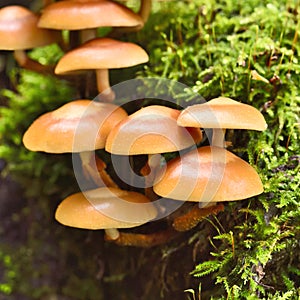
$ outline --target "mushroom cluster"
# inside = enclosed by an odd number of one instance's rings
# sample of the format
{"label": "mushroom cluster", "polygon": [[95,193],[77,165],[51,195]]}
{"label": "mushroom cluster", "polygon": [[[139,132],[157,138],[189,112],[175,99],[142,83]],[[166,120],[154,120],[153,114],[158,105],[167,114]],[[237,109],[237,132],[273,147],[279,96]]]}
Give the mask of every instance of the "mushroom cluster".
{"label": "mushroom cluster", "polygon": [[[182,111],[161,105],[151,105],[141,108],[129,115],[124,109],[112,103],[116,97],[110,85],[109,69],[129,67],[148,62],[148,54],[137,44],[117,40],[111,36],[98,37],[98,28],[103,27],[115,27],[123,33],[125,28],[136,30],[142,28],[147,18],[151,1],[141,0],[140,13],[135,13],[125,6],[110,0],[64,0],[56,2],[43,1],[46,5],[39,15],[19,6],[9,6],[0,10],[0,49],[14,50],[16,60],[25,68],[40,72],[45,71],[45,67],[29,59],[24,50],[56,42],[61,44],[66,52],[51,71],[58,75],[75,76],[79,74],[96,74],[95,85],[99,93],[96,102],[85,97],[70,101],[62,106],[37,118],[29,127],[23,137],[24,146],[31,151],[40,151],[50,153],[78,153],[85,178],[95,184],[96,188],[71,195],[61,202],[55,213],[56,220],[64,225],[93,230],[104,229],[106,239],[121,245],[130,245],[147,247],[166,242],[180,232],[193,228],[206,216],[224,210],[222,202],[239,200],[255,196],[263,191],[261,180],[253,167],[237,156],[226,149],[224,139],[226,129],[239,129],[262,130],[266,129],[266,123],[260,112],[251,106],[223,97],[211,100],[206,103],[189,106]],[[112,155],[126,156],[133,160],[141,155],[147,155],[146,164],[139,170],[143,184],[143,192],[138,189],[126,190],[119,187],[106,170],[106,163],[94,152],[100,149]],[[136,227],[159,218],[165,208],[155,202],[162,198],[168,201],[191,202],[192,208],[185,214],[173,217],[167,229],[157,233],[148,234],[125,232],[117,229]],[[202,129],[212,129],[212,133],[210,146],[198,146],[203,140]],[[184,151],[166,163],[163,154],[168,153],[177,153]],[[62,30],[68,32],[69,41],[62,41]]]}
{"label": "mushroom cluster", "polygon": [[[121,190],[106,171],[106,164],[95,154],[95,150],[104,149],[107,135],[118,122],[127,116],[127,111],[111,103],[114,99],[114,93],[110,87],[109,80],[109,69],[130,67],[148,61],[148,54],[139,46],[133,43],[120,41],[109,37],[98,37],[98,28],[103,27],[132,28],[141,29],[147,18],[150,1],[142,0],[139,15],[118,2],[106,0],[71,0],[55,2],[44,1],[44,7],[39,15],[22,6],[9,6],[0,10],[0,48],[7,50],[14,50],[14,55],[19,65],[25,68],[39,72],[43,72],[47,68],[29,59],[24,50],[46,45],[52,43],[61,43],[63,50],[68,49],[52,70],[53,75],[86,73],[90,70],[94,70],[96,74],[96,84],[100,97],[101,102],[84,99],[73,100],[62,106],[37,118],[26,131],[23,137],[23,143],[26,148],[32,151],[41,151],[49,153],[78,153],[81,159],[83,175],[97,185],[98,189],[69,197],[57,208],[56,219],[63,224],[76,227],[91,229],[105,229],[108,237],[115,240],[118,236],[116,228],[133,227],[147,222],[156,217],[156,209],[143,194]],[[122,202],[131,203],[148,203],[135,211],[139,217],[121,221],[113,220],[107,216],[100,215],[94,218],[92,211],[98,214],[96,207],[106,207],[111,204],[114,210],[121,210]],[[85,220],[81,219],[81,223],[72,222],[72,212],[78,214],[79,210]],[[68,32],[69,41],[62,43],[62,31]],[[92,196],[93,204],[89,205],[86,195]],[[96,169],[92,167],[92,162],[96,162]],[[72,209],[68,208],[71,201]]]}
{"label": "mushroom cluster", "polygon": [[[225,142],[224,138],[226,129],[246,129],[262,131],[266,129],[267,125],[262,114],[252,106],[224,97],[220,97],[201,104],[189,106],[181,111],[163,106],[155,105],[145,107],[123,119],[108,135],[105,150],[111,153],[122,155],[134,155],[145,154],[149,155],[148,162],[141,172],[143,175],[147,175],[145,193],[152,200],[162,197],[168,199],[191,202],[197,202],[190,211],[181,216],[175,218],[171,224],[176,231],[186,231],[197,225],[201,219],[210,214],[220,212],[224,207],[222,202],[242,200],[263,193],[263,185],[257,172],[251,165],[234,154],[225,149]],[[162,166],[154,158],[155,163],[151,162],[154,155],[169,152],[182,150],[183,148],[188,150],[172,159]],[[202,135],[200,129],[213,129],[212,138],[209,146],[193,147],[201,141]],[[146,169],[151,170],[150,183],[148,172],[142,173]],[[149,185],[152,193],[148,192]]]}
{"label": "mushroom cluster", "polygon": [[139,46],[132,43],[119,41],[108,37],[97,37],[97,28],[102,27],[143,27],[143,21],[141,17],[126,7],[116,2],[108,0],[96,1],[98,0],[66,0],[53,3],[49,5],[44,9],[38,24],[41,28],[75,31],[79,31],[80,40],[78,45],[65,54],[58,63],[55,69],[55,74],[68,74],[85,70],[95,70],[97,79],[97,88],[103,101],[110,102],[114,100],[114,94],[110,87],[108,69],[130,67],[139,64],[144,63],[148,61],[148,54]]}
{"label": "mushroom cluster", "polygon": [[220,97],[211,100],[205,103],[192,105],[182,110],[177,120],[178,126],[188,126],[197,128],[212,129],[212,134],[210,145],[199,147],[169,161],[163,172],[160,172],[155,180],[154,190],[158,195],[176,200],[185,201],[198,202],[203,205],[194,206],[186,215],[179,218],[172,224],[178,231],[184,231],[196,226],[203,216],[203,206],[207,209],[211,208],[213,212],[222,210],[222,204],[217,204],[217,202],[242,200],[259,194],[263,192],[263,186],[260,178],[255,169],[246,162],[234,154],[225,149],[225,129],[245,129],[262,131],[266,129],[267,125],[262,114],[252,106],[238,102],[232,99],[224,97]]}

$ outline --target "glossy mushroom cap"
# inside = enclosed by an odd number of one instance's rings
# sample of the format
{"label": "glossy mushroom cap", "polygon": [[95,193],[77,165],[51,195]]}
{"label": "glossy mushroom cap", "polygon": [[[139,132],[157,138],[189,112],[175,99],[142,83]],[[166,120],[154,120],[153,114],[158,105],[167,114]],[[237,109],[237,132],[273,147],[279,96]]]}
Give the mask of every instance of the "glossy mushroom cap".
{"label": "glossy mushroom cap", "polygon": [[111,129],[124,118],[127,117],[127,113],[121,108],[115,105],[106,103],[101,103],[89,100],[78,100],[70,102],[51,112],[44,114],[34,121],[25,133],[23,137],[23,142],[26,148],[32,151],[42,151],[50,153],[78,152],[91,151],[104,148],[107,136]]}
{"label": "glossy mushroom cap", "polygon": [[200,141],[202,138],[201,130],[194,128],[185,128],[177,125],[177,118],[180,113],[178,110],[163,106],[155,105],[145,107],[130,115],[113,128],[107,139],[105,150],[114,154],[125,155],[154,154],[178,151],[189,147]]}
{"label": "glossy mushroom cap", "polygon": [[257,109],[249,105],[241,103],[226,97],[219,97],[202,104],[198,104],[190,106],[183,110],[178,118],[178,124],[181,126],[188,126],[206,128],[242,129],[248,129],[262,131],[266,129],[267,125],[263,116]]}
{"label": "glossy mushroom cap", "polygon": [[123,42],[108,38],[95,38],[97,39],[90,40],[78,47],[70,51],[63,56],[58,63],[55,69],[55,74],[63,74],[74,71],[81,70],[110,69],[130,67],[136,65],[147,62],[149,58],[147,53],[138,45],[128,42]]}
{"label": "glossy mushroom cap", "polygon": [[125,6],[113,1],[100,0],[70,0],[66,1],[61,1],[50,4],[44,9],[38,25],[43,28],[71,30],[77,30],[101,27],[114,27],[121,26],[123,27],[140,26],[144,24],[140,16],[135,13]]}
{"label": "glossy mushroom cap", "polygon": [[0,49],[5,50],[23,50],[38,47],[57,42],[60,40],[60,32],[44,29],[38,28],[37,24],[39,17],[31,11],[26,8],[21,6],[14,5],[12,6],[7,6],[1,9],[0,10]]}
{"label": "glossy mushroom cap", "polygon": [[189,152],[168,162],[165,172],[156,176],[154,190],[159,196],[180,200],[200,202],[206,202],[231,201],[245,199],[259,194],[263,192],[263,186],[259,176],[253,167],[235,155],[223,148],[206,146]]}
{"label": "glossy mushroom cap", "polygon": [[135,192],[127,191],[116,188],[100,188],[93,190],[84,193],[79,193],[73,194],[62,201],[56,210],[55,217],[57,221],[64,225],[78,228],[91,229],[130,228],[144,224],[155,218],[157,214],[157,211],[149,199],[142,194]]}

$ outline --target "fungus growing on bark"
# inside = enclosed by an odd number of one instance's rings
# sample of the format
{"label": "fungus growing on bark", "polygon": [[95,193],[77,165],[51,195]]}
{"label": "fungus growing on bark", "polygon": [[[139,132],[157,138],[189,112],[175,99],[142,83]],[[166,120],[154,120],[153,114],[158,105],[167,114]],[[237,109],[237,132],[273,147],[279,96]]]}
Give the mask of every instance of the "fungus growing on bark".
{"label": "fungus growing on bark", "polygon": [[147,62],[149,58],[147,53],[138,45],[128,42],[123,42],[108,38],[95,38],[68,52],[60,59],[55,69],[55,74],[66,74],[74,71],[83,70],[95,70],[96,72],[98,92],[103,94],[100,97],[102,101],[109,102],[113,101],[115,97],[114,93],[110,87],[109,78],[109,69],[124,68],[133,66]]}
{"label": "fungus growing on bark", "polygon": [[[57,221],[64,225],[79,228],[96,230],[99,229],[104,229],[109,239],[116,240],[119,236],[118,228],[130,228],[142,225],[150,221],[156,217],[157,212],[154,206],[147,197],[140,193],[130,191],[126,191],[116,188],[103,188],[87,191],[83,193],[77,193],[68,197],[61,202],[56,210],[55,217]],[[122,243],[126,243],[125,239]]]}
{"label": "fungus growing on bark", "polygon": [[171,227],[164,230],[158,232],[145,234],[141,233],[119,232],[119,236],[117,239],[113,239],[106,235],[105,238],[106,241],[113,241],[115,244],[123,246],[129,246],[142,247],[146,248],[164,244],[177,236],[179,234]]}
{"label": "fungus growing on bark", "polygon": [[[32,151],[43,151],[49,153],[70,153],[78,152],[82,160],[83,168],[84,172],[88,174],[95,183],[99,184],[99,173],[89,166],[95,150],[104,148],[107,136],[111,129],[121,120],[127,117],[127,113],[121,108],[115,105],[106,103],[101,103],[85,99],[72,101],[51,112],[45,113],[34,121],[27,130],[23,137],[23,142],[26,148]],[[103,162],[97,157],[97,165],[103,173],[101,177],[105,184],[109,186],[116,186],[104,170]]]}
{"label": "fungus growing on bark", "polygon": [[61,41],[61,35],[59,31],[38,28],[37,24],[39,19],[39,16],[23,6],[12,5],[0,9],[0,50],[10,50],[14,51],[14,57],[20,66],[27,69],[40,72],[49,71],[47,67],[29,58],[26,53],[25,50],[43,46]]}
{"label": "fungus growing on bark", "polygon": [[217,214],[219,212],[224,210],[224,204],[209,203],[209,205],[205,207],[199,207],[198,205],[194,205],[188,212],[182,215],[175,218],[172,224],[172,225],[175,230],[180,232],[187,231],[193,228],[198,225],[199,222],[206,217],[213,214]]}
{"label": "fungus growing on bark", "polygon": [[177,123],[181,126],[186,126],[206,128],[213,128],[213,133],[211,146],[224,147],[224,131],[227,129],[246,129],[262,131],[266,129],[267,125],[263,116],[257,109],[252,106],[224,97],[219,97],[206,102],[206,103],[189,106],[183,110],[178,118]]}

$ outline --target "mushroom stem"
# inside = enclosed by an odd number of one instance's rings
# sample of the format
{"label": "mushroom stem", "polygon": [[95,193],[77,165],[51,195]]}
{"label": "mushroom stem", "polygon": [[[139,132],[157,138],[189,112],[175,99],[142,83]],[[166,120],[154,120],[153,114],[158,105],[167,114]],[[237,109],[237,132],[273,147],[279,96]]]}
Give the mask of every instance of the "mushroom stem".
{"label": "mushroom stem", "polygon": [[96,72],[97,87],[98,91],[101,95],[99,96],[99,100],[101,100],[103,102],[112,102],[115,98],[115,94],[113,90],[111,89],[109,79],[109,73],[108,69],[97,69]]}
{"label": "mushroom stem", "polygon": [[17,62],[19,66],[25,69],[38,72],[41,73],[48,73],[53,74],[54,72],[53,73],[54,68],[51,66],[47,66],[40,64],[40,63],[29,58],[27,54],[24,50],[15,50],[14,53],[14,57]]}
{"label": "mushroom stem", "polygon": [[152,0],[141,0],[141,3],[140,8],[138,13],[142,19],[144,23],[146,23],[149,17],[151,10],[152,4]]}
{"label": "mushroom stem", "polygon": [[214,128],[213,131],[212,140],[212,144],[211,146],[219,147],[224,148],[225,146],[225,129],[218,128]]}
{"label": "mushroom stem", "polygon": [[124,34],[132,32],[137,32],[142,29],[144,25],[147,21],[149,17],[151,10],[152,4],[152,0],[141,0],[141,2],[138,14],[140,14],[139,15],[143,21],[144,22],[140,25],[131,27],[118,27],[113,29],[109,34],[110,37],[116,38]]}
{"label": "mushroom stem", "polygon": [[89,40],[94,39],[97,35],[97,29],[93,28],[89,29],[85,29],[80,31],[81,44],[82,43],[84,43],[88,41]]}
{"label": "mushroom stem", "polygon": [[73,30],[69,31],[68,45],[69,49],[67,49],[66,53],[69,50],[71,50],[79,46],[80,44],[80,37],[79,30]]}
{"label": "mushroom stem", "polygon": [[107,228],[109,229],[105,229],[105,234],[109,240],[113,240],[114,241],[120,238],[120,233],[118,229],[114,228]]}
{"label": "mushroom stem", "polygon": [[144,167],[140,170],[141,175],[145,177],[145,195],[152,201],[156,200],[158,196],[154,193],[153,188],[153,184],[156,173],[158,168],[160,164],[160,155],[153,154],[149,154],[147,162]]}
{"label": "mushroom stem", "polygon": [[117,239],[113,239],[111,238],[107,235],[105,235],[105,240],[108,241],[112,241],[118,245],[125,246],[131,246],[148,248],[154,246],[160,245],[170,241],[171,239],[175,238],[178,234],[174,229],[170,228],[159,232],[148,234],[127,233],[121,232],[119,233],[119,237]]}
{"label": "mushroom stem", "polygon": [[96,169],[91,165],[93,157],[94,152],[92,151],[86,151],[84,152],[80,152],[79,154],[81,159],[83,171],[85,178],[90,179],[98,186],[101,187],[105,186],[107,187],[111,187],[118,188],[118,186],[112,179],[109,174],[105,171],[106,165],[100,158],[96,156],[94,157],[95,161]]}
{"label": "mushroom stem", "polygon": [[193,228],[198,225],[199,222],[204,218],[212,214],[216,214],[220,211],[224,211],[224,205],[222,204],[217,204],[216,206],[215,202],[212,206],[204,207],[200,208],[197,204],[189,211],[185,214],[178,217],[174,220],[172,225],[176,231],[187,231]]}
{"label": "mushroom stem", "polygon": [[52,0],[43,0],[43,7],[45,7],[51,4],[52,2]]}

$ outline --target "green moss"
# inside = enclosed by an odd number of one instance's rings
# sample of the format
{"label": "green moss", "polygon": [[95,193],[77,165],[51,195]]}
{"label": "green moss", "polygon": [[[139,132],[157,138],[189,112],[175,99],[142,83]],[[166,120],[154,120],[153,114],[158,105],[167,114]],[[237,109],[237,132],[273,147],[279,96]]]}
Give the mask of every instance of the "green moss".
{"label": "green moss", "polygon": [[[216,226],[220,232],[212,240],[212,255],[210,260],[199,262],[192,274],[206,280],[209,275],[216,288],[209,290],[209,296],[203,291],[203,297],[215,299],[255,299],[259,297],[270,299],[299,299],[299,247],[300,229],[299,150],[300,83],[298,58],[299,52],[299,4],[292,1],[277,1],[270,3],[266,1],[248,1],[241,3],[234,1],[198,1],[166,4],[155,14],[146,28],[153,28],[152,34],[145,29],[145,44],[150,54],[150,63],[141,76],[162,76],[188,84],[196,92],[208,100],[221,95],[230,97],[245,103],[251,104],[262,111],[268,124],[268,129],[262,133],[237,131],[233,133],[233,146],[231,150],[241,155],[257,169],[264,183],[265,192],[258,197],[243,202],[243,204],[231,203],[227,206],[225,214],[237,214],[235,221],[222,216]],[[146,44],[146,36],[150,43]]]}
{"label": "green moss", "polygon": [[17,179],[23,186],[34,186],[34,190],[25,189],[31,197],[38,197],[41,192],[41,184],[43,190],[48,192],[50,195],[59,189],[55,185],[59,180],[66,181],[66,177],[73,178],[73,176],[67,169],[65,156],[49,155],[38,153],[28,151],[22,144],[22,137],[25,131],[29,126],[38,116],[55,108],[71,100],[73,92],[71,87],[65,82],[51,76],[47,76],[24,70],[19,70],[13,73],[11,78],[12,82],[18,82],[16,92],[9,90],[2,90],[1,95],[7,100],[7,105],[0,108],[0,157],[8,162],[6,172]]}

